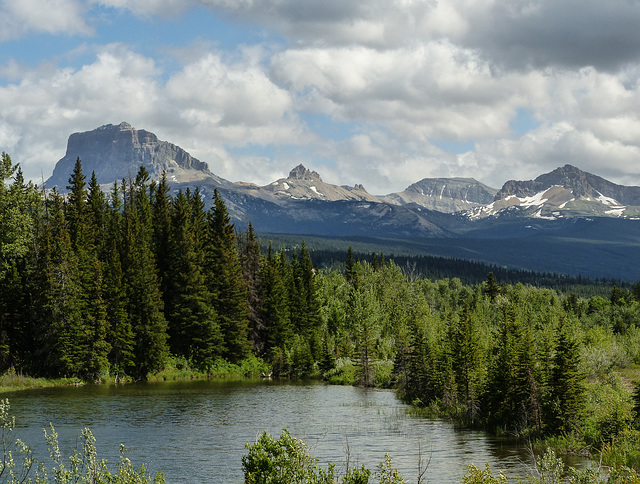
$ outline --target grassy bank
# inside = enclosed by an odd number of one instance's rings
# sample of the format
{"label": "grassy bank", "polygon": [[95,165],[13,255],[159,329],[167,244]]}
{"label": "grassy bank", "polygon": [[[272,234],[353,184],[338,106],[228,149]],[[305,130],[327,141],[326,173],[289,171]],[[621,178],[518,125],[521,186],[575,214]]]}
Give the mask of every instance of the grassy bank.
{"label": "grassy bank", "polygon": [[257,377],[270,372],[270,365],[266,364],[262,359],[254,356],[250,356],[237,364],[231,363],[222,359],[216,360],[214,364],[204,370],[199,370],[192,367],[186,359],[182,358],[173,357],[168,360],[166,367],[161,371],[147,376],[148,381],[164,381],[198,379],[235,378]]}
{"label": "grassy bank", "polygon": [[27,389],[40,388],[59,386],[64,386],[81,385],[86,383],[77,378],[66,378],[52,379],[31,377],[16,373],[14,369],[9,369],[7,372],[0,376],[0,393],[23,390]]}
{"label": "grassy bank", "polygon": [[[246,378],[257,377],[270,372],[270,367],[262,359],[252,356],[236,364],[230,363],[225,360],[218,360],[210,367],[205,370],[200,370],[191,367],[188,361],[183,358],[176,358],[172,357],[168,359],[164,369],[156,373],[152,373],[147,376],[147,381],[168,381],[202,379],[233,378]],[[75,377],[52,379],[37,377],[32,377],[16,373],[12,368],[0,376],[0,393],[19,391],[29,389],[62,386],[77,386],[89,384],[128,383],[134,382],[133,378],[125,374],[108,374],[102,375],[96,380],[87,381]]]}

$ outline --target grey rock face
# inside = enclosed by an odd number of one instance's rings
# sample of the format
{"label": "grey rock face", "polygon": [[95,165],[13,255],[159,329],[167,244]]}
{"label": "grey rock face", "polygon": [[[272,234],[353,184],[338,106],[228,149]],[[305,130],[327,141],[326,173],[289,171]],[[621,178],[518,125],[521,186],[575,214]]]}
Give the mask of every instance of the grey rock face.
{"label": "grey rock face", "polygon": [[56,165],[52,175],[46,182],[46,188],[57,186],[59,190],[64,191],[68,183],[68,179],[73,170],[75,161],[79,157],[83,165],[83,171],[88,178],[93,170],[100,184],[109,184],[127,177],[134,178],[140,167],[144,165],[153,179],[159,178],[164,170],[170,180],[177,182],[195,181],[212,176],[206,164],[194,158],[183,149],[168,142],[159,140],[156,135],[144,130],[137,130],[127,123],[123,122],[118,125],[109,124],[88,132],[74,133],[69,137],[66,154]]}
{"label": "grey rock face", "polygon": [[481,183],[472,178],[426,178],[407,187],[403,192],[388,195],[382,198],[391,203],[402,205],[410,203],[414,203],[431,210],[451,213],[489,203],[493,200],[497,190]]}
{"label": "grey rock face", "polygon": [[634,187],[618,185],[598,176],[583,171],[569,164],[539,176],[535,180],[523,181],[510,180],[505,183],[502,188],[495,196],[495,200],[504,199],[511,195],[518,197],[524,197],[531,196],[542,191],[555,186],[560,186],[572,191],[576,198],[597,198],[601,196],[612,198],[625,205],[640,206],[640,187]]}

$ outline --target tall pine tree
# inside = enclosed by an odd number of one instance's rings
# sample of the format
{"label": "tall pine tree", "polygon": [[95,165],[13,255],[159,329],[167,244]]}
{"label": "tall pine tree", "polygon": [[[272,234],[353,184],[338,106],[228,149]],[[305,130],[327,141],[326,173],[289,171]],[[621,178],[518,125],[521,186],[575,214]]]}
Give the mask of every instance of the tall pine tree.
{"label": "tall pine tree", "polygon": [[208,214],[207,247],[207,258],[206,262],[208,285],[224,338],[225,347],[224,356],[232,362],[238,362],[249,355],[251,349],[248,337],[249,329],[249,308],[247,300],[247,288],[244,280],[237,250],[234,225],[231,221],[224,202],[217,190],[214,191],[214,203]]}

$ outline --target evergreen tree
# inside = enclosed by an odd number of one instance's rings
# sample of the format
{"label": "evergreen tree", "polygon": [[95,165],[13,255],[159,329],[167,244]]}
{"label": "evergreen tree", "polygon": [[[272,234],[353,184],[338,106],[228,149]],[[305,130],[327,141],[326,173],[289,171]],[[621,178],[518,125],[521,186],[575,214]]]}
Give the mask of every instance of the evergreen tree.
{"label": "evergreen tree", "polygon": [[151,196],[153,207],[153,245],[154,255],[158,269],[158,274],[160,278],[162,294],[166,297],[169,290],[171,274],[170,263],[170,246],[171,216],[170,212],[171,198],[169,192],[170,191],[165,172],[163,172],[159,183],[152,187],[152,192]]}
{"label": "evergreen tree", "polygon": [[458,317],[450,316],[449,321],[449,336],[451,357],[458,387],[458,394],[464,399],[462,403],[466,406],[467,415],[473,424],[478,414],[479,381],[478,370],[481,365],[481,353],[478,344],[478,338],[476,326],[474,319],[470,314],[468,306],[466,304]]}
{"label": "evergreen tree", "polygon": [[319,345],[314,344],[314,337],[319,329],[320,323],[320,302],[318,297],[315,279],[315,271],[312,265],[310,255],[306,248],[306,245],[303,240],[299,260],[294,259],[293,273],[294,279],[294,293],[292,297],[295,306],[294,317],[294,325],[297,333],[303,337],[311,346],[311,350],[314,357],[319,355]]}
{"label": "evergreen tree", "polygon": [[262,257],[258,240],[251,223],[249,222],[246,233],[241,241],[240,248],[242,271],[244,280],[247,287],[247,299],[249,307],[249,338],[251,342],[254,353],[259,354],[263,353],[267,344],[266,337],[266,328],[261,316],[260,304],[261,281],[260,276]]}
{"label": "evergreen tree", "polygon": [[586,397],[584,384],[586,376],[579,370],[580,356],[580,350],[578,342],[571,337],[564,321],[558,330],[558,336],[554,366],[550,383],[550,399],[548,408],[550,413],[549,426],[555,432],[572,432],[579,429],[581,419]]}
{"label": "evergreen tree", "polygon": [[260,277],[261,283],[260,302],[260,318],[264,325],[265,337],[265,351],[277,348],[284,350],[291,346],[294,333],[290,318],[290,309],[288,301],[288,291],[285,284],[286,258],[283,252],[281,257],[274,255],[270,243],[267,256],[261,267]]}
{"label": "evergreen tree", "polygon": [[168,293],[167,302],[167,317],[169,324],[170,345],[173,353],[191,359],[196,366],[204,369],[210,367],[223,352],[224,342],[217,320],[217,316],[212,304],[212,298],[207,286],[202,270],[204,262],[204,254],[195,238],[191,213],[192,206],[184,193],[180,191],[173,205],[169,254],[169,270],[172,276],[167,282]]}
{"label": "evergreen tree", "polygon": [[128,310],[127,288],[125,284],[125,279],[117,246],[114,239],[104,277],[106,290],[105,297],[109,327],[108,339],[111,349],[109,359],[116,377],[120,374],[135,372],[135,334],[132,327],[131,320]]}
{"label": "evergreen tree", "polygon": [[247,301],[247,289],[244,281],[237,251],[234,226],[231,222],[225,204],[217,190],[214,193],[214,204],[208,214],[207,247],[208,251],[206,264],[207,270],[208,287],[213,297],[213,306],[219,318],[220,327],[224,336],[225,348],[224,356],[232,362],[238,362],[249,355],[251,347],[248,339],[249,309]]}
{"label": "evergreen tree", "polygon": [[353,257],[353,250],[351,246],[349,246],[345,263],[345,278],[348,283],[352,285],[356,288],[358,287],[358,277],[356,269],[356,263]]}
{"label": "evergreen tree", "polygon": [[485,284],[485,289],[484,287],[485,292],[489,297],[493,302],[500,292],[500,287],[497,283],[493,272],[489,272]]}
{"label": "evergreen tree", "polygon": [[84,249],[87,243],[88,230],[87,211],[87,201],[86,178],[82,171],[82,164],[80,158],[77,158],[73,171],[69,179],[69,185],[66,187],[69,191],[67,203],[65,205],[65,213],[68,225],[71,242],[76,251],[80,246]]}
{"label": "evergreen tree", "polygon": [[87,199],[88,219],[90,242],[95,248],[100,260],[106,260],[108,252],[109,244],[107,238],[107,205],[105,195],[98,183],[95,172],[92,172]]}
{"label": "evergreen tree", "polygon": [[38,243],[42,248],[41,269],[43,277],[39,289],[42,295],[38,316],[34,362],[45,375],[52,376],[83,376],[89,350],[87,339],[84,333],[83,324],[78,262],[74,252],[64,213],[64,203],[61,195],[54,189],[48,201],[48,218]]}
{"label": "evergreen tree", "polygon": [[162,369],[168,352],[167,339],[167,324],[164,314],[164,307],[161,295],[160,284],[153,249],[153,233],[152,210],[149,194],[149,175],[145,168],[141,167],[134,183],[129,183],[128,197],[125,201],[123,227],[124,232],[123,249],[123,266],[127,291],[128,311],[133,330],[136,336],[135,355],[135,373],[138,378],[146,378],[147,374]]}

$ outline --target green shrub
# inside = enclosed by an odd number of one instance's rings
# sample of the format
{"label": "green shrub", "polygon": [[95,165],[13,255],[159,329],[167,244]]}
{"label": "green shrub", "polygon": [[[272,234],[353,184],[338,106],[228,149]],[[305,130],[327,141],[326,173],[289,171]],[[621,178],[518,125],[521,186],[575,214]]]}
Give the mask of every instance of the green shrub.
{"label": "green shrub", "polygon": [[355,385],[358,380],[358,372],[357,368],[349,358],[337,358],[334,368],[325,373],[324,377],[329,383],[337,385]]}
{"label": "green shrub", "polygon": [[[248,454],[242,456],[242,465],[246,484],[369,484],[372,472],[364,466],[349,470],[342,478],[338,478],[335,473],[335,464],[329,463],[326,469],[321,468],[317,459],[311,456],[305,443],[293,437],[287,430],[283,429],[281,436],[277,440],[264,431],[254,444],[247,443]],[[379,464],[374,476],[378,484],[405,484],[398,471],[394,468],[390,457],[386,454],[385,461]]]}
{"label": "green shrub", "polygon": [[611,373],[604,381],[598,382],[589,386],[588,391],[587,417],[585,419],[583,433],[586,442],[599,448],[604,443],[610,442],[619,434],[628,428],[633,420],[631,394],[624,386],[619,376]]}

